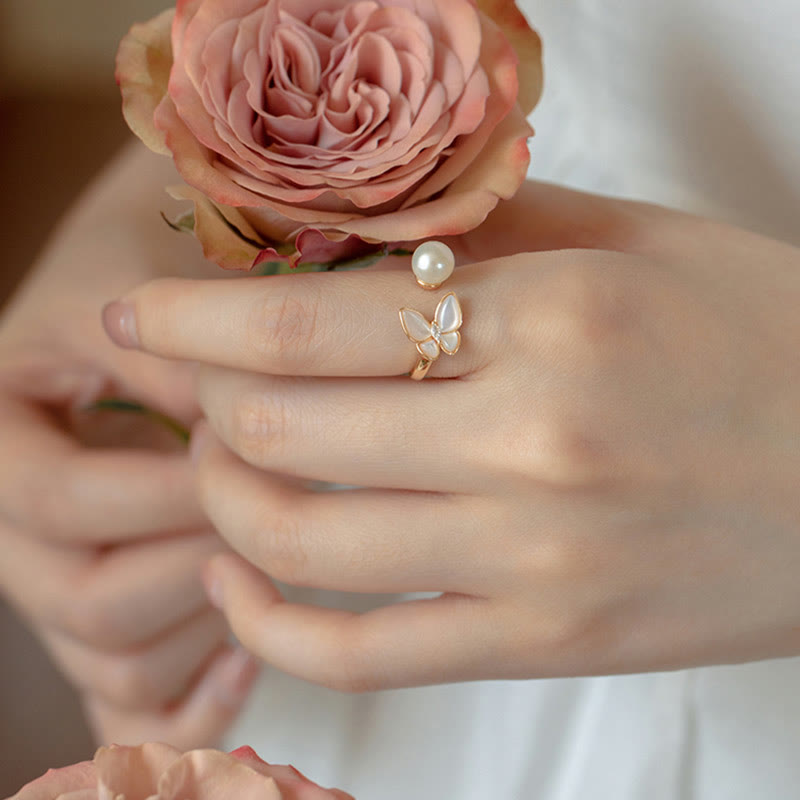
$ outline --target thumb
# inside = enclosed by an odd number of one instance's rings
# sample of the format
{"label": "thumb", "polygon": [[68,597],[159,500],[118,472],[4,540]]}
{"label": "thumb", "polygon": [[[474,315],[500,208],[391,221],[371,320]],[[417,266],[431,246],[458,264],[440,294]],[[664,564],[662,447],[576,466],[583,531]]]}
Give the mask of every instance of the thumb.
{"label": "thumb", "polygon": [[137,745],[150,741],[159,741],[167,743],[182,751],[200,748],[216,748],[241,712],[259,673],[261,662],[242,648],[226,648],[208,666],[200,678],[179,705],[163,711],[129,711],[111,705],[95,695],[86,696],[83,703],[97,744],[111,744]]}

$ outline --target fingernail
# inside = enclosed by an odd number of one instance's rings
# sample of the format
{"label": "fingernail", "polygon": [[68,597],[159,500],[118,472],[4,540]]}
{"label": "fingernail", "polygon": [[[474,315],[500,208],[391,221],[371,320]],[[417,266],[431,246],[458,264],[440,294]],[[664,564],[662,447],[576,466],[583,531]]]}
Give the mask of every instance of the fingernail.
{"label": "fingernail", "polygon": [[209,438],[209,429],[206,421],[200,421],[194,427],[191,433],[189,454],[192,462],[196,464],[208,444]]}
{"label": "fingernail", "polygon": [[212,606],[221,610],[224,608],[224,601],[222,583],[220,579],[209,570],[206,569],[202,577],[203,583],[207,597]]}
{"label": "fingernail", "polygon": [[256,658],[243,648],[239,647],[230,654],[224,663],[220,672],[219,681],[216,686],[219,699],[226,705],[233,707],[238,707],[249,691],[260,670],[260,664]]}
{"label": "fingernail", "polygon": [[133,306],[122,301],[115,301],[105,306],[102,312],[102,320],[105,331],[111,340],[120,347],[130,349],[139,347],[135,313]]}

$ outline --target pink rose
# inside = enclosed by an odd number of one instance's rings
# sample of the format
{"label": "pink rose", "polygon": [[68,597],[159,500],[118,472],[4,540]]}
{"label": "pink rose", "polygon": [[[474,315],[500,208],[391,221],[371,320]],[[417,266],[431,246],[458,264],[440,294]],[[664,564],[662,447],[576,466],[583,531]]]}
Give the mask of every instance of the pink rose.
{"label": "pink rose", "polygon": [[125,116],[131,128],[152,150],[171,155],[188,186],[170,189],[174,196],[195,201],[195,230],[207,256],[227,268],[249,268],[263,260],[319,261],[352,256],[383,243],[405,242],[462,233],[477,227],[502,198],[511,198],[524,180],[529,160],[527,141],[532,132],[526,120],[542,89],[540,41],[512,0],[179,0],[176,8],[132,29],[120,46],[117,63]]}
{"label": "pink rose", "polygon": [[324,789],[305,778],[291,766],[271,766],[260,759],[251,748],[243,747],[230,754],[212,750],[195,750],[184,754],[165,744],[150,743],[139,747],[121,747],[99,748],[93,761],[50,771],[22,788],[11,800],[153,800],[354,800],[351,796],[341,791]]}

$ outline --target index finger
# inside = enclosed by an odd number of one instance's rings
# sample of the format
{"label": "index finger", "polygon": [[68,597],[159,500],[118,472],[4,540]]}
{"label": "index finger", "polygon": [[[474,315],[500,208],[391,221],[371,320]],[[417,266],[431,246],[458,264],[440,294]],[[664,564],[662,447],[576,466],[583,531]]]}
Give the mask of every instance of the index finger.
{"label": "index finger", "polygon": [[[432,323],[438,302],[449,292],[455,292],[462,308],[464,345],[454,356],[438,356],[436,377],[452,377],[473,371],[491,358],[495,336],[493,305],[498,299],[494,288],[496,270],[491,262],[457,269],[451,281],[434,292],[418,287],[410,271],[301,274],[205,281],[164,278],[144,285],[104,310],[104,323],[111,338],[123,347],[139,347],[157,355],[276,375],[352,376],[386,376],[408,374],[420,356],[401,325],[399,311],[411,307]],[[504,266],[531,256],[519,256],[502,260]],[[472,318],[473,306],[480,308],[480,317]]]}
{"label": "index finger", "polygon": [[150,535],[159,532],[189,530],[203,526],[205,518],[195,497],[192,470],[187,455],[140,450],[108,450],[83,448],[57,427],[45,412],[10,396],[0,399],[0,439],[3,443],[3,456],[0,460],[0,512],[20,528],[32,531],[50,539],[70,543],[105,543]]}

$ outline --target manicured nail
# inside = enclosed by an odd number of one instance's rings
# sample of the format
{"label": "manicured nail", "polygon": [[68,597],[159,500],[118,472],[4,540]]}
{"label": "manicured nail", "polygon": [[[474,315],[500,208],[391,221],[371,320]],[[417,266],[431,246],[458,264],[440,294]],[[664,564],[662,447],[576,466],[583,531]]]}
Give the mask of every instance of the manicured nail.
{"label": "manicured nail", "polygon": [[209,441],[209,429],[208,425],[205,421],[201,421],[196,424],[192,430],[190,439],[189,452],[190,458],[193,463],[197,462],[205,449]]}
{"label": "manicured nail", "polygon": [[234,708],[238,707],[246,696],[259,672],[261,666],[258,660],[243,648],[238,647],[226,659],[221,669],[217,686],[217,693],[219,698],[224,704]]}
{"label": "manicured nail", "polygon": [[104,329],[111,340],[120,347],[130,349],[139,347],[135,313],[134,308],[129,304],[122,301],[115,301],[105,306],[102,313],[102,318]]}
{"label": "manicured nail", "polygon": [[222,583],[219,578],[207,569],[203,572],[203,583],[208,600],[216,608],[222,610],[224,606]]}

